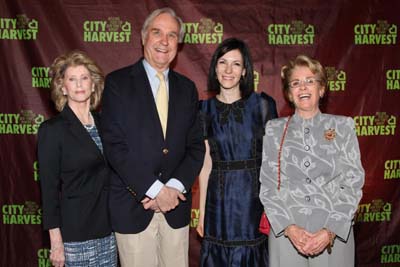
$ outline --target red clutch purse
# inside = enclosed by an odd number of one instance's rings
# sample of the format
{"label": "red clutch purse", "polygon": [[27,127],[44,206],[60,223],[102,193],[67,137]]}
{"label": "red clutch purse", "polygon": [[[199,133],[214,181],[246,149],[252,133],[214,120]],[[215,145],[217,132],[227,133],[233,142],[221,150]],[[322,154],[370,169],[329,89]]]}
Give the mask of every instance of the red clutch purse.
{"label": "red clutch purse", "polygon": [[265,212],[263,212],[261,218],[259,226],[259,231],[264,234],[269,235],[270,229],[270,224],[266,215]]}

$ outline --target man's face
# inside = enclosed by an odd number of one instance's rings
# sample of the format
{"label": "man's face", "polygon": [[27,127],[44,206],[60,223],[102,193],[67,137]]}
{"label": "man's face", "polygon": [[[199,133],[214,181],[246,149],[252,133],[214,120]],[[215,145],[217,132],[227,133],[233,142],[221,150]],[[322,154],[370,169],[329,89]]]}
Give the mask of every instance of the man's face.
{"label": "man's face", "polygon": [[168,68],[170,64],[176,56],[178,44],[179,34],[179,25],[175,18],[173,18],[170,14],[162,13],[155,18],[150,24],[148,28],[145,36],[142,36],[143,40],[144,52],[144,58],[148,61],[150,65],[158,71],[163,71]]}

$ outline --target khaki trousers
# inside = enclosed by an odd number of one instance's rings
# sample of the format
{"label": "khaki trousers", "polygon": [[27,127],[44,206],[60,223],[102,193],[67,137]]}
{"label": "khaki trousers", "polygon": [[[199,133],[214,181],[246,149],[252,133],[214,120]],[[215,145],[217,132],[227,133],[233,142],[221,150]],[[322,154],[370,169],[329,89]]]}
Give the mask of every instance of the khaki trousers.
{"label": "khaki trousers", "polygon": [[116,237],[120,262],[122,267],[188,267],[189,225],[178,229],[174,229],[169,226],[163,214],[161,213],[155,213],[148,227],[143,231],[137,234],[125,234],[115,233]]}

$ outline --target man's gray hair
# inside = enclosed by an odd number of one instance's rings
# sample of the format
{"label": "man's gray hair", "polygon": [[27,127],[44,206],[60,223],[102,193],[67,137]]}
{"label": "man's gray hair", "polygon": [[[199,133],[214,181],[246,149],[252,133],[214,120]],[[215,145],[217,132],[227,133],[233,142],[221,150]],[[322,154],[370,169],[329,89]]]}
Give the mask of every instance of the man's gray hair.
{"label": "man's gray hair", "polygon": [[170,15],[174,18],[175,18],[178,23],[180,29],[179,31],[178,42],[181,43],[183,39],[184,33],[184,26],[181,18],[177,16],[174,10],[168,7],[164,7],[166,8],[162,8],[154,10],[146,19],[142,27],[141,33],[142,39],[143,42],[147,36],[148,32],[148,28],[155,18],[160,15],[166,13]]}

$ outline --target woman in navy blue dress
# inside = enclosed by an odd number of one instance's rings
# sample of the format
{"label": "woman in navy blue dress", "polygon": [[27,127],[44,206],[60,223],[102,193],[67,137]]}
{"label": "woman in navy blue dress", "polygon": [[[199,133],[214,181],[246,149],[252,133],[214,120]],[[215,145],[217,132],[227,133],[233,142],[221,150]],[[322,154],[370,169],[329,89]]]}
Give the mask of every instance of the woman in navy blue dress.
{"label": "woman in navy blue dress", "polygon": [[208,85],[209,90],[218,93],[215,97],[201,102],[200,112],[203,123],[203,129],[206,146],[206,156],[199,180],[200,188],[200,218],[197,230],[202,239],[200,266],[268,266],[267,236],[260,233],[258,228],[263,209],[258,196],[260,184],[258,179],[261,164],[262,142],[265,125],[268,120],[277,116],[275,101],[265,94],[258,94],[254,92],[253,68],[248,46],[242,41],[234,38],[230,38],[221,43],[213,55],[209,70]]}

